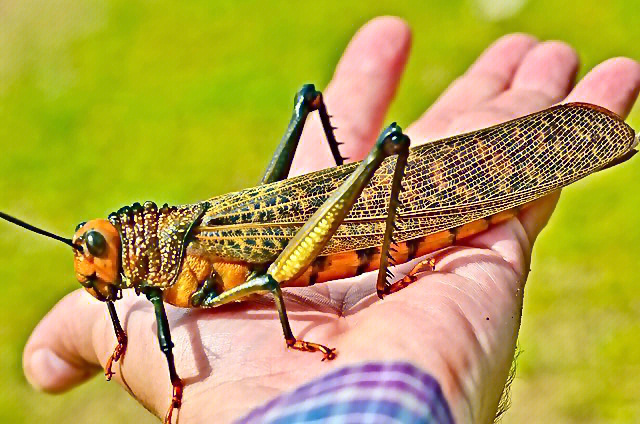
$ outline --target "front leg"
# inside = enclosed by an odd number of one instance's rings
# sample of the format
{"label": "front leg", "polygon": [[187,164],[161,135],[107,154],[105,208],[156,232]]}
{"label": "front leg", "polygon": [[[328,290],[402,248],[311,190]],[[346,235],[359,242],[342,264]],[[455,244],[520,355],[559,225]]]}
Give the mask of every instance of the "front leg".
{"label": "front leg", "polygon": [[164,424],[170,424],[172,419],[173,410],[180,408],[182,402],[183,384],[176,371],[174,358],[172,350],[174,345],[171,339],[170,329],[162,297],[162,292],[159,288],[151,287],[147,287],[141,290],[151,302],[154,307],[157,325],[157,335],[161,351],[165,354],[167,360],[170,378],[173,389],[172,399],[171,404],[164,419]]}
{"label": "front leg", "polygon": [[127,344],[127,336],[122,327],[118,318],[114,303],[108,300],[107,305],[114,329],[118,343],[111,357],[109,358],[105,367],[105,376],[108,382],[110,381],[113,375],[112,369],[113,363],[118,362],[123,356],[126,350]]}

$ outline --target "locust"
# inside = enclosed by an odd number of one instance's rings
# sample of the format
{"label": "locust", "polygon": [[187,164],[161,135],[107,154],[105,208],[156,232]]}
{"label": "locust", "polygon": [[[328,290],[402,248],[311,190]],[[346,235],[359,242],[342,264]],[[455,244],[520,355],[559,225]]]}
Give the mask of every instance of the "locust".
{"label": "locust", "polygon": [[[122,290],[132,289],[148,298],[156,312],[158,343],[167,361],[173,393],[164,421],[171,424],[174,411],[182,406],[183,383],[176,371],[170,328],[164,303],[184,308],[211,308],[261,294],[272,294],[288,349],[321,353],[323,360],[335,359],[337,352],[328,346],[296,338],[288,321],[282,287],[302,287],[354,276],[378,269],[376,292],[382,298],[415,282],[417,273],[435,266],[432,254],[516,216],[532,202],[590,174],[622,162],[634,155],[640,138],[619,116],[601,107],[583,103],[564,104],[487,128],[430,142],[410,149],[410,139],[395,122],[383,130],[366,159],[345,165],[320,91],[308,83],[295,94],[293,116],[258,186],[191,204],[159,207],[150,201],[120,208],[106,218],[79,223],[71,240],[57,235],[0,212],[1,218],[69,245],[73,249],[75,277],[92,296],[106,304],[118,343],[104,368],[107,380],[113,376],[112,366],[124,356],[128,341],[113,304],[122,297]],[[308,114],[318,112],[336,167],[287,179]],[[406,277],[394,282],[389,267],[425,256]]]}

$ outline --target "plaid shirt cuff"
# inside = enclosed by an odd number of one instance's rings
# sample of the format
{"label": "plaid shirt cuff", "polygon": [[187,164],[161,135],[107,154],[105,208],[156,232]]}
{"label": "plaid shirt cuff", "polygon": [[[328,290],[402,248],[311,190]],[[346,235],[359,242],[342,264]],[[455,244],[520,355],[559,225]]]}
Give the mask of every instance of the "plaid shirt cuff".
{"label": "plaid shirt cuff", "polygon": [[439,384],[433,377],[408,362],[370,362],[342,368],[316,379],[288,393],[282,394],[265,405],[254,410],[248,415],[237,422],[244,424],[265,423],[276,424],[309,422],[326,423],[435,423],[450,424],[454,422],[450,411]]}

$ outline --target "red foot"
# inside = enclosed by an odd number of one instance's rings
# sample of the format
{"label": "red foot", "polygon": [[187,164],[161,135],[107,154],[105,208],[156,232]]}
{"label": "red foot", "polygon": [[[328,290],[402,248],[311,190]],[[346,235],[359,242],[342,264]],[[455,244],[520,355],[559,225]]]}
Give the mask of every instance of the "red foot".
{"label": "red foot", "polygon": [[114,373],[112,370],[113,363],[117,362],[124,356],[126,349],[128,340],[126,335],[124,332],[117,334],[118,345],[116,347],[113,353],[109,359],[105,367],[105,376],[107,381],[110,381]]}
{"label": "red foot", "polygon": [[435,271],[436,261],[437,261],[436,257],[431,257],[419,262],[404,278],[390,285],[385,285],[383,289],[378,289],[377,293],[380,299],[387,295],[397,292],[418,280],[417,274],[427,271],[431,272]]}
{"label": "red foot", "polygon": [[323,357],[322,361],[335,359],[337,355],[334,348],[329,348],[323,345],[318,344],[299,340],[292,339],[287,341],[287,347],[297,350],[308,352],[316,352],[318,351],[323,353]]}
{"label": "red foot", "polygon": [[175,382],[173,382],[173,392],[171,404],[168,410],[164,420],[164,424],[171,424],[172,420],[173,410],[181,408],[183,389],[183,382],[179,379]]}

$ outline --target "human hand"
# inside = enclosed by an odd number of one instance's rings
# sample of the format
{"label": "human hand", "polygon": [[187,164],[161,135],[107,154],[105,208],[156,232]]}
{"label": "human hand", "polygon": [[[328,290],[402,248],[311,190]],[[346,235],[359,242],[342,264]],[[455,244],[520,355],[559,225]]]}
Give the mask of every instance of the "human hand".
{"label": "human hand", "polygon": [[[167,306],[174,343],[177,369],[186,386],[179,420],[186,422],[224,422],[237,418],[270,399],[338,366],[369,360],[408,360],[432,374],[440,383],[457,422],[487,422],[493,419],[511,364],[520,321],[523,293],[533,241],[546,223],[557,201],[557,194],[543,199],[521,215],[464,242],[466,246],[439,257],[437,272],[422,276],[417,282],[380,302],[375,295],[375,275],[288,291],[285,297],[295,336],[337,348],[338,359],[321,363],[321,355],[287,350],[275,309],[270,302],[234,304],[211,310],[183,310]],[[627,114],[640,89],[640,65],[628,59],[612,59],[597,66],[571,90],[578,63],[574,50],[560,42],[540,43],[525,35],[510,35],[495,42],[407,132],[414,144],[487,126],[548,107],[561,101],[582,101],[601,105],[623,116]],[[377,136],[407,60],[410,44],[409,29],[396,18],[377,18],[359,31],[348,47],[325,94],[326,103],[336,125],[343,155],[355,160],[364,156]],[[66,391],[101,371],[117,344],[105,306],[80,289],[61,300],[35,329],[23,353],[25,373],[34,386],[53,392]],[[146,407],[162,418],[172,398],[165,358],[158,349],[153,308],[146,300],[129,293],[116,305],[129,339],[126,355],[115,367],[115,378]],[[333,166],[328,152],[320,155],[318,147],[325,144],[319,122],[312,118],[301,143],[292,174]]]}

